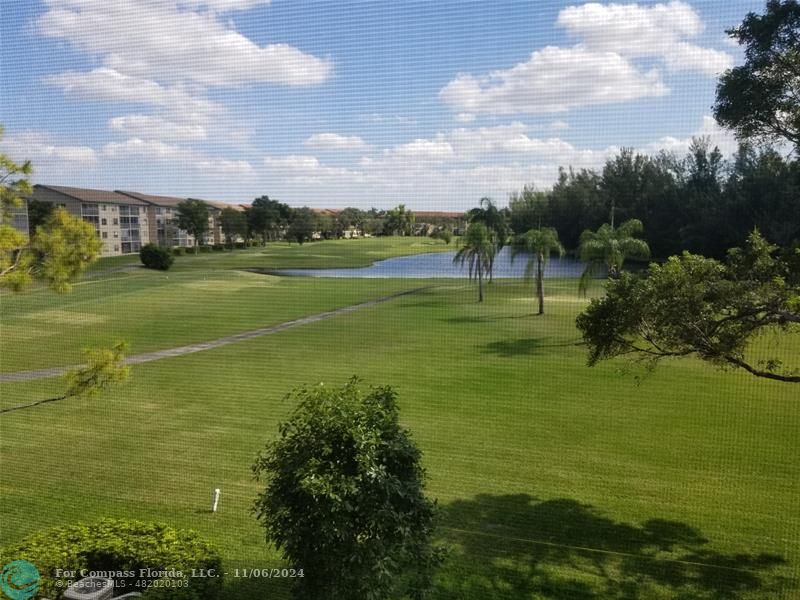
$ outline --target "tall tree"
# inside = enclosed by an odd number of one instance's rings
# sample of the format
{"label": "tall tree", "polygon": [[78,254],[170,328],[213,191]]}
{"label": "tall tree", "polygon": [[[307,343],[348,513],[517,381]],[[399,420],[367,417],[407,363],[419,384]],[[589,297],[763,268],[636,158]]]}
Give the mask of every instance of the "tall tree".
{"label": "tall tree", "polygon": [[497,205],[489,197],[483,197],[480,201],[479,206],[468,211],[467,216],[468,222],[473,223],[482,223],[486,228],[491,240],[494,250],[491,257],[488,269],[488,274],[490,282],[493,280],[493,274],[494,260],[496,256],[505,245],[510,232],[505,212],[497,207]]}
{"label": "tall tree", "polygon": [[179,203],[177,207],[177,223],[178,227],[194,237],[194,252],[197,253],[201,238],[209,231],[209,212],[208,205],[202,200],[190,198]]}
{"label": "tall tree", "polygon": [[494,257],[495,246],[488,229],[484,224],[475,222],[469,225],[461,240],[462,246],[455,256],[453,262],[461,266],[468,265],[469,281],[476,280],[478,284],[478,301],[482,303],[484,299],[483,288],[483,278],[489,269]]}
{"label": "tall tree", "polygon": [[800,248],[788,256],[783,256],[756,231],[750,235],[744,248],[731,250],[725,262],[685,252],[680,256],[673,256],[663,264],[651,264],[645,274],[626,274],[608,283],[606,296],[592,301],[586,311],[577,317],[577,324],[589,349],[589,365],[618,356],[628,356],[646,360],[652,366],[664,359],[694,355],[718,367],[742,369],[755,376],[785,382],[800,383],[800,359],[774,345],[754,351],[751,342],[767,331],[800,331]]}
{"label": "tall tree", "polygon": [[86,267],[98,258],[102,249],[102,243],[92,225],[60,208],[53,211],[43,224],[31,235],[17,229],[13,225],[14,212],[23,208],[24,198],[32,193],[29,180],[32,170],[31,162],[17,163],[5,154],[0,154],[0,287],[19,291],[31,284],[35,277],[39,277],[53,289],[59,292],[69,291],[72,282],[84,271]]}
{"label": "tall tree", "polygon": [[307,207],[303,207],[293,211],[287,232],[287,238],[296,242],[301,245],[305,242],[311,240],[317,226],[317,220],[315,215],[311,209]]}
{"label": "tall tree", "polygon": [[642,223],[635,219],[630,219],[618,227],[608,224],[601,225],[596,232],[588,230],[584,231],[580,239],[579,253],[580,259],[587,264],[579,282],[579,291],[585,293],[591,278],[604,269],[610,278],[617,278],[621,272],[625,261],[629,258],[635,258],[644,259],[649,257],[649,247],[645,241],[635,237],[643,232]]}
{"label": "tall tree", "polygon": [[278,238],[283,228],[287,226],[292,216],[292,209],[287,205],[276,200],[271,199],[266,194],[254,200],[247,212],[248,226],[251,234],[260,236],[264,242]]}
{"label": "tall tree", "polygon": [[231,207],[226,207],[221,211],[220,218],[220,225],[227,244],[232,245],[235,238],[240,238],[244,239],[247,234],[248,227],[246,214]]}
{"label": "tall tree", "polygon": [[295,392],[290,398],[296,407],[289,420],[280,425],[278,439],[269,443],[253,465],[254,473],[267,484],[254,505],[255,515],[265,527],[268,540],[275,544],[292,567],[302,571],[304,576],[293,579],[293,597],[304,600],[382,600],[390,598],[423,598],[432,584],[433,571],[441,559],[441,550],[432,545],[435,504],[425,496],[425,473],[420,464],[421,454],[408,432],[400,426],[395,392],[387,387],[360,390],[356,379],[341,388],[320,385]]}
{"label": "tall tree", "polygon": [[386,219],[384,223],[384,233],[391,235],[409,236],[413,234],[415,221],[415,215],[402,204],[390,210],[386,215]]}
{"label": "tall tree", "polygon": [[719,123],[733,129],[741,139],[755,138],[772,141],[785,140],[794,145],[796,152],[800,147],[800,20],[800,3],[796,0],[768,0],[765,14],[749,13],[739,26],[728,31],[729,35],[744,47],[745,63],[729,70],[722,75],[718,84],[714,115]]}
{"label": "tall tree", "polygon": [[512,262],[519,254],[524,254],[527,259],[525,274],[526,279],[533,279],[535,283],[535,288],[538,299],[538,314],[544,314],[544,270],[550,256],[555,253],[562,257],[566,252],[559,240],[558,232],[553,228],[547,227],[531,230],[515,239],[512,255]]}
{"label": "tall tree", "polygon": [[365,212],[357,208],[347,207],[339,212],[336,216],[337,228],[340,238],[346,230],[352,227],[355,231],[356,235],[363,235],[367,216]]}

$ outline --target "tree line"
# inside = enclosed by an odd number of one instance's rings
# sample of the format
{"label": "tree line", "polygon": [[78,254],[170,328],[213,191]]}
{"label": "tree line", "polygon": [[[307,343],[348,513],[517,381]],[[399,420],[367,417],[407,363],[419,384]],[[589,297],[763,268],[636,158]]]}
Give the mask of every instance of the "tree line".
{"label": "tree line", "polygon": [[516,234],[522,234],[532,229],[545,226],[556,228],[566,249],[578,250],[582,232],[596,229],[613,219],[620,223],[634,218],[642,222],[653,258],[665,258],[685,250],[717,258],[724,257],[727,249],[741,243],[754,228],[758,228],[767,238],[782,247],[790,246],[800,238],[800,163],[771,145],[759,146],[745,140],[732,158],[726,160],[717,147],[712,147],[707,138],[696,138],[685,156],[664,152],[651,156],[624,149],[606,162],[602,169],[561,169],[556,183],[548,190],[537,190],[529,186],[511,195],[508,210],[509,227]]}
{"label": "tree line", "polygon": [[312,239],[315,233],[323,239],[342,239],[349,231],[358,236],[369,235],[415,235],[415,215],[402,204],[390,210],[375,209],[365,210],[349,207],[336,211],[316,211],[308,207],[295,208],[265,195],[255,199],[243,212],[230,208],[223,209],[221,216],[221,227],[228,242],[236,238],[259,240],[263,242],[285,239],[301,244]]}

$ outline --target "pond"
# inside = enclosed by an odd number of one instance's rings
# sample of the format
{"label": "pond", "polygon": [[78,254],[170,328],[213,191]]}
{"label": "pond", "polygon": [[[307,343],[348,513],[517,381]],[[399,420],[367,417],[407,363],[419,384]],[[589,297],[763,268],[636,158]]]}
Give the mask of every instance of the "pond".
{"label": "pond", "polygon": [[[298,269],[274,270],[274,274],[297,276],[347,278],[459,278],[467,276],[467,267],[462,268],[452,262],[457,251],[431,253],[397,257],[375,262],[371,266],[358,268]],[[511,248],[504,248],[497,256],[494,267],[494,278],[518,278],[523,277],[528,256],[519,255],[511,262]],[[579,277],[585,268],[583,263],[571,258],[551,258],[547,264],[545,272],[545,278],[566,278]]]}

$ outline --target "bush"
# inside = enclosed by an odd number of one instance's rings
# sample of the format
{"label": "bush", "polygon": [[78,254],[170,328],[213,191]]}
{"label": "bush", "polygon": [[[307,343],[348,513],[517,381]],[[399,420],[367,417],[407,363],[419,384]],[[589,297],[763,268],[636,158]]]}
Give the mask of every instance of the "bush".
{"label": "bush", "polygon": [[421,597],[431,586],[434,569],[442,559],[442,550],[431,545],[435,504],[424,495],[425,474],[420,462],[421,454],[407,431],[400,426],[395,392],[389,387],[360,390],[355,379],[340,389],[320,385],[299,390],[289,397],[296,407],[289,420],[279,426],[279,438],[269,443],[253,465],[254,473],[267,484],[254,505],[256,515],[292,567],[303,570],[303,577],[294,580],[293,596],[298,599],[339,600]]}
{"label": "bush", "polygon": [[174,256],[170,254],[169,250],[158,246],[154,244],[150,243],[142,247],[140,251],[140,259],[143,265],[147,268],[166,271],[170,268],[174,261]]}
{"label": "bush", "polygon": [[[95,523],[63,526],[34,533],[18,543],[0,550],[1,565],[11,560],[23,559],[32,563],[41,574],[39,597],[59,599],[65,588],[64,580],[80,580],[80,571],[124,571],[132,577],[115,577],[115,587],[129,591],[142,591],[144,600],[201,600],[217,598],[222,584],[221,560],[216,550],[191,530],[177,530],[163,524],[107,519]],[[213,570],[219,577],[191,577],[193,569]],[[142,575],[141,568],[156,571],[174,571],[163,577]],[[79,572],[77,577],[56,577],[56,569]],[[147,587],[143,584],[157,581],[154,585]]]}
{"label": "bush", "polygon": [[199,246],[199,252],[203,253],[207,253],[212,251],[212,247],[208,245],[203,245]]}
{"label": "bush", "polygon": [[235,248],[238,249],[245,249],[247,246],[245,242],[236,242],[235,244]]}
{"label": "bush", "polygon": [[215,244],[212,246],[212,250],[215,251],[224,251],[225,249],[225,245],[221,244]]}
{"label": "bush", "polygon": [[432,233],[431,233],[430,237],[434,239],[443,240],[447,245],[451,243],[453,236],[453,232],[448,228],[441,228],[443,229],[438,229]]}
{"label": "bush", "polygon": [[184,253],[184,248],[182,247],[175,247],[171,249],[174,256],[182,256]]}

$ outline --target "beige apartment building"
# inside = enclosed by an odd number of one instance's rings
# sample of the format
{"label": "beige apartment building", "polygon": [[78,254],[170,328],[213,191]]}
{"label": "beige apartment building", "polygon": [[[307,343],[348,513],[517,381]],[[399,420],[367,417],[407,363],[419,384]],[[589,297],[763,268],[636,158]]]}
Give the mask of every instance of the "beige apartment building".
{"label": "beige apartment building", "polygon": [[150,241],[147,209],[148,205],[141,200],[112,191],[61,186],[35,185],[32,199],[51,203],[64,208],[70,213],[94,225],[96,231],[103,243],[102,256],[112,256],[124,254],[138,253],[141,247]]}
{"label": "beige apartment building", "polygon": [[[118,191],[118,193],[143,202],[147,206],[150,240],[160,246],[167,247],[193,247],[195,243],[194,236],[177,227],[177,206],[187,198],[183,198],[157,195],[128,191]],[[208,243],[207,239],[202,239],[201,244]]]}
{"label": "beige apartment building", "polygon": [[[103,242],[102,256],[111,256],[138,253],[142,245],[151,242],[164,247],[191,247],[195,245],[194,237],[177,226],[177,206],[187,198],[165,196],[118,190],[112,191],[48,185],[36,185],[31,199],[52,203],[93,224]],[[230,207],[236,210],[244,210],[242,206],[203,200],[209,208],[208,231],[200,241],[200,245],[220,244],[224,242],[224,235],[221,228],[220,216],[224,208]],[[24,227],[27,233],[27,210],[14,214],[15,226]]]}

